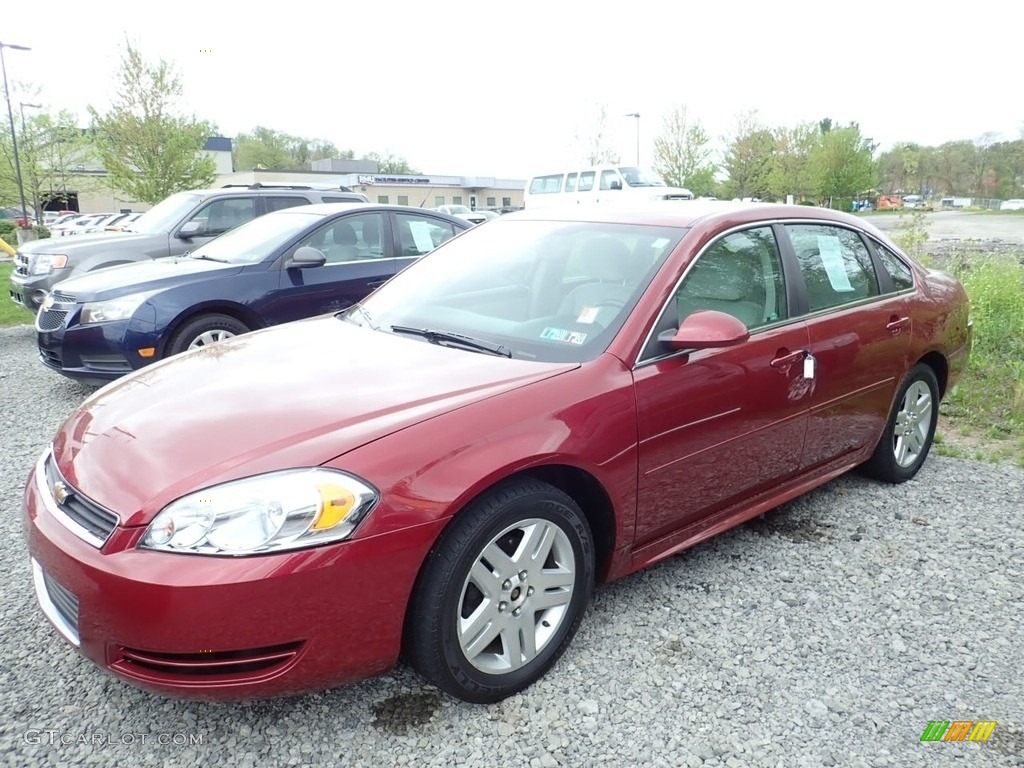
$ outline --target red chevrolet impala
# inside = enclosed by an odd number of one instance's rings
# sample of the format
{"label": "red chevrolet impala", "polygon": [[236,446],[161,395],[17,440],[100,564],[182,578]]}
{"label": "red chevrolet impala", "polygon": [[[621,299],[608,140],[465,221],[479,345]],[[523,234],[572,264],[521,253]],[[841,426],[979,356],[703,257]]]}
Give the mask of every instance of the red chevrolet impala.
{"label": "red chevrolet impala", "polygon": [[940,401],[964,370],[972,341],[967,297],[955,278],[917,265],[867,222],[830,210],[762,204],[671,202],[662,207],[525,211],[499,218],[453,239],[344,312],[260,331],[159,363],[95,392],[66,422],[30,474],[23,503],[38,603],[59,632],[95,664],[136,685],[163,693],[198,698],[261,698],[336,685],[384,672],[403,654],[429,681],[465,701],[493,702],[529,686],[553,665],[578,628],[594,584],[623,576],[726,530],[858,466],[887,483],[909,480],[922,467],[932,442]]}

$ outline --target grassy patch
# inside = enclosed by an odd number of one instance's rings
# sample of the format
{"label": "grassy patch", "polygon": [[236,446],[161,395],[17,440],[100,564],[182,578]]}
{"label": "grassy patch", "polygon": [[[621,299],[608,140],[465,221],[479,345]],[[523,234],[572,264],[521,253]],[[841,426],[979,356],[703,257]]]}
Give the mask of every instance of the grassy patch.
{"label": "grassy patch", "polygon": [[942,437],[943,452],[951,455],[966,443],[971,443],[965,454],[993,460],[1008,460],[1024,467],[1024,248],[1020,253],[1008,256],[974,255],[952,259],[953,269],[964,284],[970,297],[974,324],[973,347],[969,369],[941,407],[948,426]]}
{"label": "grassy patch", "polygon": [[11,262],[0,263],[0,326],[6,326],[32,323],[34,319],[32,313],[10,300],[8,289],[10,275],[14,266]]}

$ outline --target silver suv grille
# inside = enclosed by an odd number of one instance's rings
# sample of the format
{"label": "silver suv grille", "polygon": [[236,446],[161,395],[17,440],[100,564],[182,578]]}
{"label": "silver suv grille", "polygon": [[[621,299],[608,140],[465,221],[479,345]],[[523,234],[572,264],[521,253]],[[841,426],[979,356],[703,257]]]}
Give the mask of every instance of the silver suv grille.
{"label": "silver suv grille", "polygon": [[28,277],[29,272],[28,271],[29,259],[28,255],[21,253],[23,252],[17,251],[15,258],[15,266],[14,273],[19,276],[24,277]]}

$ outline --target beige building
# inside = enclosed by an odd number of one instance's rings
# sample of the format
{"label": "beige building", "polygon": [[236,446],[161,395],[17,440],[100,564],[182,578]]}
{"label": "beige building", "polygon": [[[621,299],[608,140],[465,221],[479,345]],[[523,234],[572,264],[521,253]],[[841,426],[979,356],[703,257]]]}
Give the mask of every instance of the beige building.
{"label": "beige building", "polygon": [[[203,150],[217,162],[218,175],[215,185],[285,184],[347,187],[365,194],[371,202],[430,208],[446,205],[463,205],[473,209],[506,209],[522,207],[526,181],[479,176],[379,174],[376,162],[364,160],[321,160],[313,162],[311,170],[298,172],[257,169],[236,172],[232,167],[231,139],[212,136]],[[102,168],[79,168],[73,170],[72,183],[77,182],[73,199],[82,213],[92,213],[148,210],[149,204],[124,199],[102,185],[105,172]]]}

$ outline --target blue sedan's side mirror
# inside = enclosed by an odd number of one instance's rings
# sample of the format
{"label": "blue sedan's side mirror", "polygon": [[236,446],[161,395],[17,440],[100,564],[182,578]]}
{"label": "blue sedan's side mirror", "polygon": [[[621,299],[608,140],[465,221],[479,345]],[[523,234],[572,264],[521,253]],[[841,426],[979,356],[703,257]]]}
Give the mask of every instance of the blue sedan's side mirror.
{"label": "blue sedan's side mirror", "polygon": [[326,262],[326,257],[323,252],[315,248],[308,246],[304,246],[297,249],[290,257],[285,260],[284,269],[299,269],[323,266]]}

